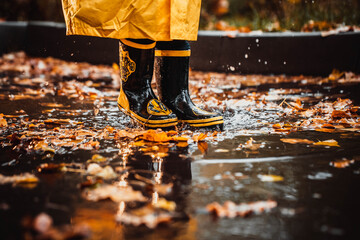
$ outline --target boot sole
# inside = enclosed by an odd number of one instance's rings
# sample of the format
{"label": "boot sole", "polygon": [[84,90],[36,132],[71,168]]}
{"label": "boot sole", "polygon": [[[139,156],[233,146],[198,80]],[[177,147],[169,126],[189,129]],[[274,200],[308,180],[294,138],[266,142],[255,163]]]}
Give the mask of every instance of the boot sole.
{"label": "boot sole", "polygon": [[160,120],[149,120],[142,117],[138,115],[130,110],[128,110],[124,109],[118,102],[118,108],[126,115],[130,117],[138,123],[146,127],[151,128],[158,128],[175,127],[178,123],[178,119],[176,118],[172,119]]}
{"label": "boot sole", "polygon": [[217,125],[221,125],[224,123],[223,118],[222,116],[217,116],[219,117],[215,117],[206,119],[186,120],[179,120],[179,122],[187,123],[188,124],[192,127],[207,127]]}

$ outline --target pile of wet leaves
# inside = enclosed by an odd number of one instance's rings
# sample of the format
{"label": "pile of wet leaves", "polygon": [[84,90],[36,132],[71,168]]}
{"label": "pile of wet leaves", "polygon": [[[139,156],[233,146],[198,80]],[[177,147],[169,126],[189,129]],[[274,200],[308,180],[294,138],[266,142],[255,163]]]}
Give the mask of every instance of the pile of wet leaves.
{"label": "pile of wet leaves", "polygon": [[[193,214],[184,207],[179,199],[187,188],[185,183],[192,178],[184,174],[178,165],[170,165],[174,161],[188,167],[194,158],[200,159],[208,153],[210,148],[216,154],[240,153],[246,157],[266,154],[268,142],[253,140],[258,136],[279,136],[282,143],[305,145],[309,148],[342,148],[337,136],[352,137],[360,134],[359,99],[348,99],[349,92],[359,90],[360,76],[352,73],[335,70],[327,77],[239,75],[215,73],[191,72],[190,90],[195,103],[203,109],[223,113],[226,128],[222,131],[207,129],[193,130],[184,124],[171,131],[143,129],[117,110],[116,101],[120,83],[118,65],[108,66],[96,66],[85,63],[73,63],[51,58],[34,58],[26,56],[23,52],[5,54],[0,60],[0,152],[1,156],[0,184],[16,188],[35,189],[44,182],[50,183],[61,176],[69,176],[67,187],[70,183],[74,186],[71,191],[89,206],[78,210],[73,225],[60,225],[47,214],[43,213],[33,216],[22,216],[21,225],[27,236],[58,239],[89,236],[89,231],[96,231],[96,226],[88,220],[99,214],[105,219],[128,225],[152,228],[175,221],[189,221]],[[223,206],[216,202],[203,207],[203,211],[213,213],[219,217],[247,216],[269,210],[278,205],[271,198],[260,201],[239,204],[227,201]],[[296,133],[309,131],[329,134],[326,139],[292,137]],[[229,149],[218,147],[222,143],[240,136],[244,140]],[[354,163],[356,159],[342,159],[331,163],[333,167],[344,168]],[[264,182],[284,181],[282,176],[264,174],[257,177]],[[2,202],[0,206],[3,211],[11,207],[11,202]],[[167,171],[174,174],[166,174],[163,167],[167,164],[175,168]],[[104,205],[95,205],[104,203],[112,206],[103,213]],[[229,179],[229,175],[220,175],[221,179]],[[248,178],[241,175],[231,180]],[[104,216],[107,211],[111,214]],[[84,221],[88,227],[83,226]]]}

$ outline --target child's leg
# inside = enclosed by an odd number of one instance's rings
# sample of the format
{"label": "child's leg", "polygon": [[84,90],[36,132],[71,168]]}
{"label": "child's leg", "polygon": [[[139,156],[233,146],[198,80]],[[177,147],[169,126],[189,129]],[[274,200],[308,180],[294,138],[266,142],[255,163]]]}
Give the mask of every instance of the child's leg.
{"label": "child's leg", "polygon": [[118,99],[118,106],[123,112],[144,126],[151,128],[171,127],[177,125],[177,118],[175,114],[162,103],[157,98],[151,88],[151,82],[153,74],[154,64],[154,52],[155,42],[147,39],[138,40],[130,39],[122,39],[119,46],[120,64],[121,90]]}
{"label": "child's leg", "polygon": [[156,74],[156,79],[159,96],[161,101],[173,111],[178,117],[179,121],[187,123],[193,127],[204,127],[220,125],[221,128],[223,124],[223,118],[220,114],[203,110],[194,105],[190,98],[188,87],[189,69],[190,47],[189,43],[186,41],[175,40],[168,42],[157,42],[155,54],[156,58],[155,70]]}

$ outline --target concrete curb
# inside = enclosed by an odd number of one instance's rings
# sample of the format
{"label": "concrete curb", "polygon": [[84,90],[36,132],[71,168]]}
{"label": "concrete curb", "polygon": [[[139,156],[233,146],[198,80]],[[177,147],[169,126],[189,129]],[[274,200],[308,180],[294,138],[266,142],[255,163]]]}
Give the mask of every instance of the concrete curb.
{"label": "concrete curb", "polygon": [[[335,68],[346,71],[360,72],[360,32],[341,33],[324,37],[319,32],[309,33],[261,33],[245,34],[229,32],[209,31],[199,31],[198,42],[191,42],[192,51],[191,66],[194,70],[242,73],[250,74],[327,75]],[[95,64],[111,64],[118,61],[118,41],[114,39],[80,36],[65,36],[65,27],[64,23],[40,22],[1,22],[0,27],[0,55],[7,52],[23,50],[32,56],[46,57],[50,56],[70,61],[83,61]]]}

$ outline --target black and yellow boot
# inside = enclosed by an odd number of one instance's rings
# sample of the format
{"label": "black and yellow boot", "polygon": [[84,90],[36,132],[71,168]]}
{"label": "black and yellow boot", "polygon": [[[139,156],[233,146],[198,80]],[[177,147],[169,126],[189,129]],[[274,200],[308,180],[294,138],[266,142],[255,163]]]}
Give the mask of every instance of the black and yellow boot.
{"label": "black and yellow boot", "polygon": [[156,58],[155,63],[156,80],[158,92],[161,101],[175,113],[179,120],[179,122],[183,122],[188,124],[192,127],[212,127],[214,126],[222,128],[224,123],[223,118],[220,114],[203,110],[197,107],[190,98],[188,85],[189,73],[190,46],[187,41],[172,41],[170,42],[157,42],[155,54]]}
{"label": "black and yellow boot", "polygon": [[120,67],[121,87],[118,102],[119,109],[146,128],[165,128],[177,126],[178,120],[175,114],[161,102],[158,99],[155,95],[151,87],[151,82],[153,74],[154,64],[154,52],[155,42],[148,40],[139,40],[128,39],[120,41],[119,51],[120,53]]}

